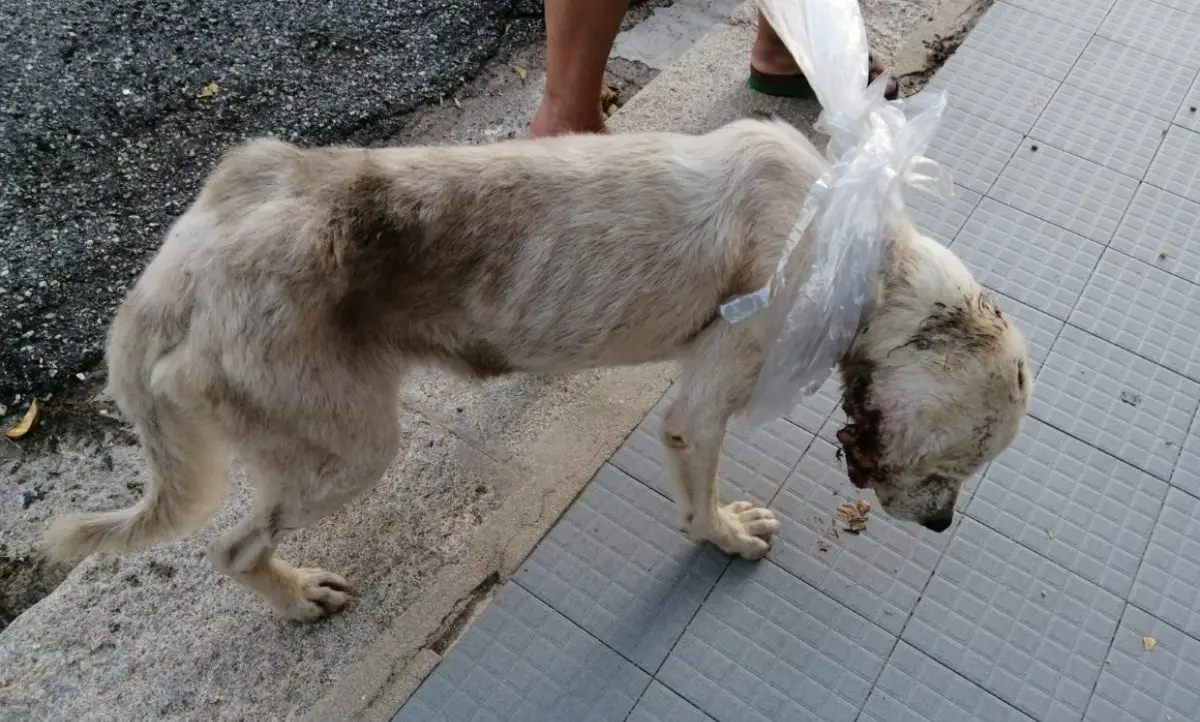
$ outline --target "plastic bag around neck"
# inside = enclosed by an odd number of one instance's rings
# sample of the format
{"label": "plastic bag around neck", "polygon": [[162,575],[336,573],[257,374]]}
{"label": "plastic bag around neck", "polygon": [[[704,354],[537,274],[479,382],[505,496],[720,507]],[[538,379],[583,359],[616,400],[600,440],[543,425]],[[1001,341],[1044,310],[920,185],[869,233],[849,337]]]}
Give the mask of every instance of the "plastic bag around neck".
{"label": "plastic bag around neck", "polygon": [[797,217],[774,275],[763,289],[728,300],[719,310],[724,318],[734,324],[753,321],[765,344],[765,360],[743,417],[754,426],[783,416],[824,383],[852,343],[864,312],[874,304],[879,278],[898,230],[907,224],[903,197],[906,186],[944,198],[954,193],[947,173],[923,154],[940,121],[945,105],[945,94],[925,92],[898,101],[885,101],[886,74],[868,85],[869,55],[865,28],[857,0],[758,0],[758,6],[802,69],[823,106],[815,129],[829,136],[829,167],[811,190],[804,206],[796,209]]}

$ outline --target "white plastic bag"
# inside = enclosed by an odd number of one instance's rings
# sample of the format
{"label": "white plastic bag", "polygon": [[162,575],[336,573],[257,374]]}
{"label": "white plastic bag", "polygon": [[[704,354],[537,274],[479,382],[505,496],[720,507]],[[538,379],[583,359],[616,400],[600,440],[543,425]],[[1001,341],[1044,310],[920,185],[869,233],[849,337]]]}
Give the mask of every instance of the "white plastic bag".
{"label": "white plastic bag", "polygon": [[[787,414],[805,396],[817,391],[853,341],[864,308],[873,300],[879,274],[895,236],[890,230],[905,212],[902,194],[905,185],[946,197],[953,193],[949,177],[937,164],[922,155],[935,132],[945,106],[944,94],[926,92],[890,103],[884,99],[887,77],[883,74],[868,86],[869,66],[867,37],[857,0],[757,0],[761,10],[798,63],[816,93],[823,110],[815,128],[829,137],[829,166],[801,208],[774,276],[765,288],[723,303],[720,314],[732,323],[755,322],[767,345],[766,358],[744,416],[750,424],[761,424]],[[803,239],[811,249],[811,255],[795,252]]]}

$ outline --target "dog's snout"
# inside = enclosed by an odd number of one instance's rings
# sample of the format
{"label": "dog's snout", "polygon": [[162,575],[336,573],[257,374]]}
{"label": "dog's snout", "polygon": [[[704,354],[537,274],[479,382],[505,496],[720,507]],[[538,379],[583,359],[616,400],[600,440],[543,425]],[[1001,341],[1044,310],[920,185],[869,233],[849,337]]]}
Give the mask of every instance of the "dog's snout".
{"label": "dog's snout", "polygon": [[951,525],[953,521],[953,509],[951,509],[927,518],[923,521],[923,526],[928,529],[937,533],[941,533],[947,530]]}

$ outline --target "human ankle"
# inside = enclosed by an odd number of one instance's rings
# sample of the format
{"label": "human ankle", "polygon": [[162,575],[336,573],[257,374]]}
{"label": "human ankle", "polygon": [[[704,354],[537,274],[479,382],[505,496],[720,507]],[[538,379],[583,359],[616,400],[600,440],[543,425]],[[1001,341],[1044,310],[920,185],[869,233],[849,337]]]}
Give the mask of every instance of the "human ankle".
{"label": "human ankle", "polygon": [[606,133],[605,116],[599,98],[592,104],[581,104],[577,98],[565,103],[558,98],[547,93],[544,97],[530,125],[528,135],[533,138],[575,133]]}

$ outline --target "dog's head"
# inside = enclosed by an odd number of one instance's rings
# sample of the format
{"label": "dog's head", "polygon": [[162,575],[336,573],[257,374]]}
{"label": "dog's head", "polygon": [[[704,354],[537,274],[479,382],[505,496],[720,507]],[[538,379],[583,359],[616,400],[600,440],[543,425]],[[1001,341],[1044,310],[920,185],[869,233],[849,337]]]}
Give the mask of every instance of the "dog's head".
{"label": "dog's head", "polygon": [[1007,448],[1017,437],[1030,400],[1032,378],[1023,336],[953,253],[934,241],[913,231],[903,233],[890,256],[876,305],[865,314],[858,333],[840,366],[844,392],[842,404],[848,423],[837,433],[852,484],[874,490],[885,512],[898,519],[915,522],[940,533],[951,526],[959,490],[968,477]]}

